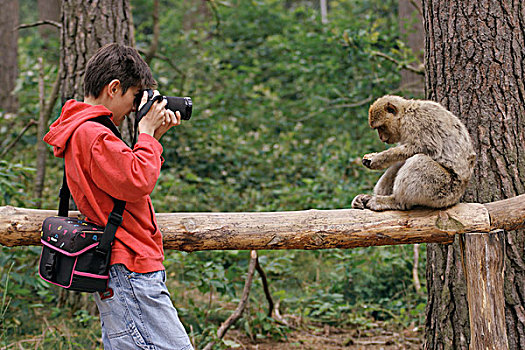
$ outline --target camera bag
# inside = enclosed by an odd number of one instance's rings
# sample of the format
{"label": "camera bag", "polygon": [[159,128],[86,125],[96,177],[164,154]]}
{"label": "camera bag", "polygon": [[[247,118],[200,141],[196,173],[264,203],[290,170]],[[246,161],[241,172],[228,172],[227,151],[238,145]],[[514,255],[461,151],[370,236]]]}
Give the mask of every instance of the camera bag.
{"label": "camera bag", "polygon": [[[60,191],[60,198],[58,216],[49,217],[44,220],[42,227],[41,242],[43,246],[39,264],[39,274],[42,279],[48,282],[70,290],[85,292],[101,292],[106,290],[109,272],[109,266],[111,251],[111,246],[118,228],[122,222],[122,216],[126,202],[114,198],[114,207],[108,218],[105,228],[75,217],[68,217],[70,191],[68,186],[64,167],[63,185]],[[111,129],[116,136],[121,138],[120,133],[108,116],[101,116],[90,120],[102,124]]]}

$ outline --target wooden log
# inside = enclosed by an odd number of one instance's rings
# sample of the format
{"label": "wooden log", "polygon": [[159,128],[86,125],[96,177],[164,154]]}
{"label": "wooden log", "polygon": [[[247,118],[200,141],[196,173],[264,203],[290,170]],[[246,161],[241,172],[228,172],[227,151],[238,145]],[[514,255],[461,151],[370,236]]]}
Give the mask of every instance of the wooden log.
{"label": "wooden log", "polygon": [[[440,210],[421,209],[408,211],[396,211],[374,212],[367,210],[346,209],[332,210],[315,210],[280,212],[224,213],[187,213],[157,214],[157,219],[163,238],[164,248],[187,251],[212,250],[311,249],[346,248],[387,245],[422,243],[453,243],[454,234],[472,232],[490,232],[490,223],[487,209],[482,204],[473,204],[459,204],[451,208]],[[39,245],[41,223],[45,217],[56,215],[55,211],[8,207],[0,207],[0,244],[7,246]],[[79,212],[70,212],[71,217]]]}
{"label": "wooden log", "polygon": [[484,234],[474,233],[468,233],[464,235],[464,266],[466,279],[471,335],[470,350],[483,349],[498,349],[505,350],[509,348],[506,331],[504,288],[504,254],[505,230],[499,230]]}
{"label": "wooden log", "polygon": [[495,230],[502,229],[506,231],[510,231],[525,227],[525,194],[506,199],[484,204],[489,212],[491,223],[491,230]]}

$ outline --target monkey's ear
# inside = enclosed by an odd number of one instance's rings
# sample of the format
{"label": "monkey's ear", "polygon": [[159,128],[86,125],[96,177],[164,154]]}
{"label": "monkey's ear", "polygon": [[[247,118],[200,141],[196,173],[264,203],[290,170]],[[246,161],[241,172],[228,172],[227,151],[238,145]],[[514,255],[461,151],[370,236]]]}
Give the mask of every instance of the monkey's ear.
{"label": "monkey's ear", "polygon": [[384,108],[386,112],[395,115],[397,115],[398,111],[397,107],[393,104],[389,102],[385,105],[385,107]]}

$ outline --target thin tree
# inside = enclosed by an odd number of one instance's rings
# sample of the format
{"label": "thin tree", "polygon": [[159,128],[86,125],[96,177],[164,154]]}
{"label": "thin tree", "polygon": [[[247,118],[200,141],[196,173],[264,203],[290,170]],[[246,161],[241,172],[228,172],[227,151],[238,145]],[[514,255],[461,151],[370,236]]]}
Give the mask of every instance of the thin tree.
{"label": "thin tree", "polygon": [[[398,0],[398,6],[399,28],[404,42],[418,60],[419,62],[423,61],[424,36],[423,23],[421,9],[421,0]],[[424,92],[424,75],[416,73],[407,69],[401,69],[401,90],[411,92],[418,96],[423,96]],[[417,63],[412,66],[419,66]]]}
{"label": "thin tree", "polygon": [[16,113],[18,109],[18,104],[16,96],[12,93],[15,87],[18,71],[17,60],[18,56],[17,52],[18,48],[18,32],[16,28],[18,24],[19,10],[18,0],[0,0],[0,51],[2,54],[2,58],[0,61],[0,109],[10,113]]}
{"label": "thin tree", "polygon": [[[38,6],[39,20],[42,21],[48,20],[56,22],[60,22],[61,0],[38,0],[37,2]],[[45,39],[51,36],[56,37],[59,35],[59,31],[56,27],[49,24],[44,24],[46,25],[39,26],[39,31],[41,36]]]}
{"label": "thin tree", "polygon": [[[510,0],[454,1],[450,0],[423,0],[423,13],[425,29],[426,96],[430,99],[441,103],[464,121],[473,139],[478,157],[473,179],[465,197],[465,201],[484,203],[525,193],[525,85],[523,81],[525,66],[525,14],[522,1]],[[428,248],[427,277],[428,293],[426,336],[426,349],[468,349],[471,336],[463,269],[461,265],[461,254],[458,244],[443,246],[430,244]],[[510,349],[525,349],[525,261],[524,252],[525,232],[521,230],[506,233],[504,289],[507,336]]]}

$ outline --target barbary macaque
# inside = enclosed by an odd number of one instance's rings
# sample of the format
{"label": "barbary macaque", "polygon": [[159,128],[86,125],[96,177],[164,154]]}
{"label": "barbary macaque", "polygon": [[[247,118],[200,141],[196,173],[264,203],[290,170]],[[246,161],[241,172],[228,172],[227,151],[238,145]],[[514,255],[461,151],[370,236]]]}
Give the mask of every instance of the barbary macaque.
{"label": "barbary macaque", "polygon": [[387,169],[374,187],[374,195],[360,194],[353,199],[352,208],[378,211],[389,210],[405,210],[418,206],[437,208],[444,208],[458,203],[468,184],[473,171],[476,156],[471,139],[465,126],[457,117],[436,102],[423,100],[408,100],[398,96],[387,95],[376,100],[369,109],[369,124],[371,128],[377,130],[380,140],[388,144],[399,144],[382,152],[366,154],[361,162],[370,169]]}

